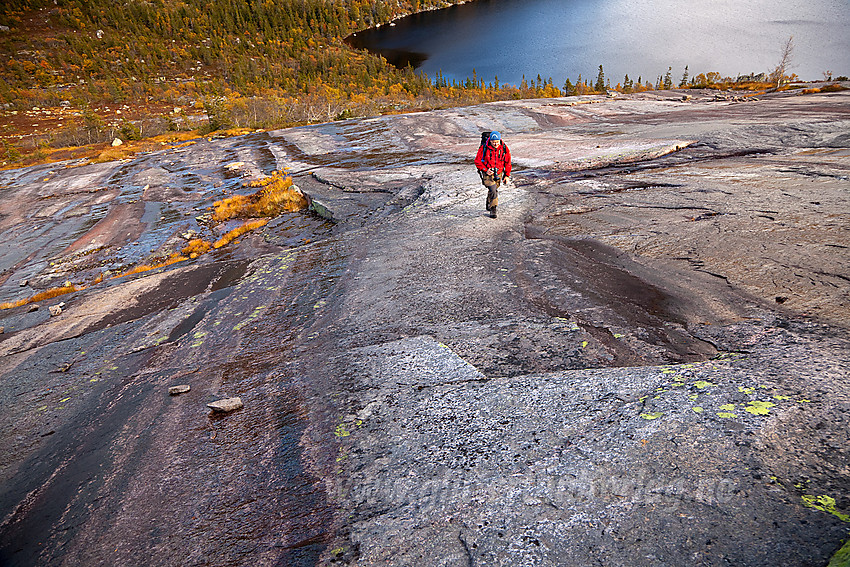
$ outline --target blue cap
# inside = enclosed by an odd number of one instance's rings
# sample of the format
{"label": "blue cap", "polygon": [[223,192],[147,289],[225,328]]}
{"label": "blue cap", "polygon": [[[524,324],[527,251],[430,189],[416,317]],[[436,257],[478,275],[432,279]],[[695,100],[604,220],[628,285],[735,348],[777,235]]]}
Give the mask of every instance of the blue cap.
{"label": "blue cap", "polygon": [[500,133],[496,131],[492,131],[489,138],[492,141],[501,139]]}

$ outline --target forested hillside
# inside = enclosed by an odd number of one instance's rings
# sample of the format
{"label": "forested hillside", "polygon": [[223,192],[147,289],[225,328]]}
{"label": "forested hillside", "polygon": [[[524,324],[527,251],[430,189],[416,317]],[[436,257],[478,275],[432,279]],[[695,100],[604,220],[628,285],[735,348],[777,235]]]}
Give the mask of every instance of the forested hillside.
{"label": "forested hillside", "polygon": [[[203,110],[210,130],[231,126],[274,127],[420,107],[433,107],[448,102],[477,102],[496,94],[482,84],[437,88],[411,70],[394,69],[383,58],[349,48],[342,39],[351,33],[415,11],[449,6],[462,0],[169,0],[7,0],[0,9],[0,102],[9,113],[28,111],[34,107],[76,110],[62,125],[62,131],[40,134],[39,145],[76,145],[106,140],[120,129],[124,139],[198,125],[187,119],[186,112]],[[160,119],[140,126],[140,109]],[[3,138],[7,157],[13,157],[8,136]],[[126,109],[119,123],[114,114],[117,106]],[[185,113],[175,115],[175,106]]]}
{"label": "forested hillside", "polygon": [[[420,76],[411,69],[395,69],[379,56],[351,48],[343,41],[349,34],[418,11],[445,7],[465,0],[123,0],[5,0],[0,7],[0,102],[4,119],[0,124],[0,166],[18,162],[28,152],[109,141],[118,135],[125,140],[152,136],[172,130],[215,130],[232,127],[271,128],[357,116],[485,102],[490,100],[595,93],[613,89],[630,92],[652,88],[652,83],[626,79],[613,87],[600,66],[595,83],[579,76],[575,84],[568,80],[562,89],[541,76],[516,86],[494,84],[474,75],[461,83]],[[687,68],[679,86],[707,86],[702,74],[688,82]],[[659,75],[656,88],[670,88],[673,84],[669,69],[663,82]]]}
{"label": "forested hillside", "polygon": [[150,97],[170,100],[197,89],[223,93],[228,89],[247,96],[265,94],[270,90],[292,94],[309,93],[324,85],[340,90],[346,95],[399,84],[415,94],[422,85],[409,73],[395,71],[378,58],[351,51],[340,39],[359,29],[385,22],[414,10],[448,5],[459,0],[406,0],[389,2],[378,0],[166,0],[115,2],[111,0],[10,0],[3,4],[0,23],[10,28],[0,35],[2,52],[0,100],[7,103],[40,97],[62,99],[72,96],[88,99],[133,100]]}

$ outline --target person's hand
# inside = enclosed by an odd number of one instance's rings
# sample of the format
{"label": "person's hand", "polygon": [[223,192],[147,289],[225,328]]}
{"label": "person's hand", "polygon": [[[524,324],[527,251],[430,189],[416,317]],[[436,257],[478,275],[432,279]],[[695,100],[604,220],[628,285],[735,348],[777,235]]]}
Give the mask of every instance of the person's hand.
{"label": "person's hand", "polygon": [[512,178],[509,176],[505,176],[504,180],[504,184],[507,186],[511,186],[513,185]]}

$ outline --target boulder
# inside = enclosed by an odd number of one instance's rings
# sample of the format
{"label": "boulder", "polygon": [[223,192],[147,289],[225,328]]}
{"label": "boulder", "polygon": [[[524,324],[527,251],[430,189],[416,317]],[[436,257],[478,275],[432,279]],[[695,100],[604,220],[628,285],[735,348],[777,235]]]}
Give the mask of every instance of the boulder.
{"label": "boulder", "polygon": [[112,146],[115,147],[119,146],[123,144],[123,141],[119,138],[115,138],[112,143]]}
{"label": "boulder", "polygon": [[49,307],[49,311],[51,316],[57,316],[61,314],[62,312],[62,307],[59,305],[52,305],[50,306]]}
{"label": "boulder", "polygon": [[177,385],[168,388],[168,393],[173,396],[189,392],[190,390],[190,385]]}
{"label": "boulder", "polygon": [[206,405],[215,412],[224,413],[230,412],[243,408],[243,403],[239,397],[232,398],[228,398],[219,400]]}

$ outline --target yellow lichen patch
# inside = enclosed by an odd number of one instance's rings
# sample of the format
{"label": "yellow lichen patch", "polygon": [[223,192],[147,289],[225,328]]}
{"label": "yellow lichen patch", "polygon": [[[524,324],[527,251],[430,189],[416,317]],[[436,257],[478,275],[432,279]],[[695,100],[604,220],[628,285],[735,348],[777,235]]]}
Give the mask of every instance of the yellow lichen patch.
{"label": "yellow lichen patch", "polygon": [[270,221],[267,219],[255,219],[257,220],[249,221],[228,232],[213,244],[213,248],[218,249],[228,244],[236,238],[246,233],[266,225]]}
{"label": "yellow lichen patch", "polygon": [[813,496],[815,495],[803,495],[802,499],[805,506],[811,508],[823,511],[831,514],[846,522],[850,522],[850,516],[847,515],[840,512],[836,509],[836,503],[835,499],[827,495]]}
{"label": "yellow lichen patch", "polygon": [[767,415],[769,412],[769,408],[775,406],[775,404],[771,402],[763,401],[751,401],[745,409],[745,411],[755,415]]}
{"label": "yellow lichen patch", "polygon": [[712,386],[716,385],[712,383],[704,380],[699,380],[695,382],[694,381],[694,386],[700,389],[711,386]]}
{"label": "yellow lichen patch", "polygon": [[646,412],[648,413],[644,413],[640,414],[640,417],[647,420],[653,420],[658,418],[662,416],[664,414],[661,412]]}
{"label": "yellow lichen patch", "polygon": [[308,207],[307,199],[301,191],[293,185],[290,177],[285,177],[276,171],[272,176],[253,182],[251,186],[262,185],[260,190],[250,195],[236,195],[217,201],[213,205],[214,211],[212,217],[214,221],[220,222],[235,218],[268,217],[274,217],[284,212],[292,212],[302,210]]}
{"label": "yellow lichen patch", "polygon": [[66,285],[49,289],[38,293],[30,297],[13,302],[8,302],[0,303],[0,310],[13,308],[53,298],[62,295],[85,289],[85,287],[78,287],[72,284],[68,283]]}
{"label": "yellow lichen patch", "polygon": [[719,406],[719,409],[726,411],[734,411],[735,409],[735,404],[729,403],[730,404],[726,404]]}
{"label": "yellow lichen patch", "polygon": [[692,409],[693,411],[697,413],[701,413],[704,411],[702,407],[698,406],[694,406]]}
{"label": "yellow lichen patch", "polygon": [[733,418],[737,417],[737,415],[733,413],[729,412],[717,412],[716,416],[723,418]]}

